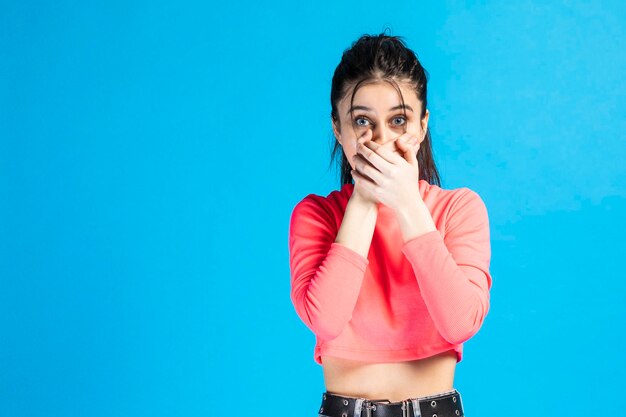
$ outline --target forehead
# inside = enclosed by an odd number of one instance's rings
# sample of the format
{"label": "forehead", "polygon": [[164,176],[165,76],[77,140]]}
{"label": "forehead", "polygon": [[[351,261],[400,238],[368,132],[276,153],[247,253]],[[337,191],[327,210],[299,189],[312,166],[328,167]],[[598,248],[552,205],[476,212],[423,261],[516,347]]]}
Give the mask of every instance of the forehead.
{"label": "forehead", "polygon": [[[402,94],[402,99],[395,86],[386,81],[377,81],[379,82],[363,84],[358,88],[354,97],[353,105],[365,105],[379,111],[386,111],[390,108],[400,104],[403,98],[405,104],[409,104],[418,112],[419,102],[415,90],[409,85],[405,83],[396,83]],[[349,107],[353,89],[350,89],[339,105],[345,108]]]}

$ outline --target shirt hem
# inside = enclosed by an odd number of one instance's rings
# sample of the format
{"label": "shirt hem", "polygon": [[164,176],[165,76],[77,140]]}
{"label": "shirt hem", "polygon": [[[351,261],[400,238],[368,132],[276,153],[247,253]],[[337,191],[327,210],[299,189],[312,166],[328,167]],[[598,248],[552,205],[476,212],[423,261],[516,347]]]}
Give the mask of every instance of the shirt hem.
{"label": "shirt hem", "polygon": [[315,362],[321,365],[321,358],[322,354],[346,359],[357,360],[367,362],[396,362],[427,358],[446,351],[454,350],[456,354],[457,363],[462,360],[462,352],[463,344],[451,345],[448,344],[424,350],[422,346],[401,349],[389,350],[378,350],[356,349],[337,347],[326,347],[322,348],[318,346],[315,347],[314,356]]}

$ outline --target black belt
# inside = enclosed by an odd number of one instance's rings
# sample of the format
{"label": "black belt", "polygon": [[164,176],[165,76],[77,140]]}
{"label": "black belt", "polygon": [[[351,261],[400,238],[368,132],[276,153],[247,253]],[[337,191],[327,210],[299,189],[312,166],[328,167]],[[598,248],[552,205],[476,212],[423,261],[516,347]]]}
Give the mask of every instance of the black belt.
{"label": "black belt", "polygon": [[464,413],[460,393],[454,389],[449,391],[422,397],[410,398],[397,402],[383,402],[389,400],[378,400],[355,397],[345,396],[325,391],[323,395],[318,417],[436,417],[463,417]]}

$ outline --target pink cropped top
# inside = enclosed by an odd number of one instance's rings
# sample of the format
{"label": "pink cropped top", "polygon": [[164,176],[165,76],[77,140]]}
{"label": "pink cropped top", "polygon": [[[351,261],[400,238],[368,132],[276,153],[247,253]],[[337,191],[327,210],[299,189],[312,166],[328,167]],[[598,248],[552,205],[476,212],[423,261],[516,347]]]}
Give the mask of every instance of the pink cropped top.
{"label": "pink cropped top", "polygon": [[479,194],[465,187],[447,190],[419,179],[419,188],[421,196],[431,214],[437,229],[405,242],[393,210],[379,203],[376,224],[367,258],[335,241],[349,199],[354,188],[354,184],[346,184],[324,197],[310,193],[294,207],[290,220],[289,241],[291,280],[291,300],[299,317],[316,336],[314,359],[320,366],[324,355],[369,362],[396,362],[424,358],[449,350],[455,350],[457,362],[462,360],[463,344],[479,330],[489,309],[492,280],[489,270],[490,258],[490,235],[487,209]]}

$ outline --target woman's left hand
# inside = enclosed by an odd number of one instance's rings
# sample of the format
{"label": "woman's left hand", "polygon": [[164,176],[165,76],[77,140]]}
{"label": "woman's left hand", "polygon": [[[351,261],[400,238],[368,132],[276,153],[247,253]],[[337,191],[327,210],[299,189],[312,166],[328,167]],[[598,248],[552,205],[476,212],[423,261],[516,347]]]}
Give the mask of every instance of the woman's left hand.
{"label": "woman's left hand", "polygon": [[396,211],[413,203],[417,199],[421,198],[419,190],[419,168],[416,155],[420,145],[418,138],[409,133],[404,133],[395,140],[398,148],[402,156],[397,153],[370,140],[362,144],[358,144],[354,162],[355,169],[352,173],[353,178],[370,191],[372,195],[376,196],[378,201]]}

